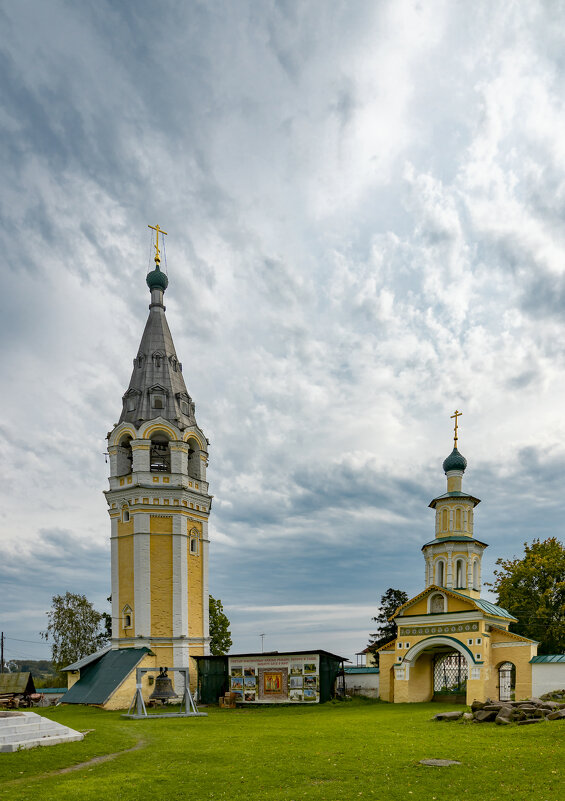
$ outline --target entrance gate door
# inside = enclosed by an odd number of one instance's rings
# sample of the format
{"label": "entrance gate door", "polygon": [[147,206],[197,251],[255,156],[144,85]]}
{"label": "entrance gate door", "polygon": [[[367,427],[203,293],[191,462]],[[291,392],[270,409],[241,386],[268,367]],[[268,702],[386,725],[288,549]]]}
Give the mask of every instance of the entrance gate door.
{"label": "entrance gate door", "polygon": [[512,677],[513,663],[507,662],[501,665],[499,669],[499,700],[504,701],[508,701],[512,700]]}
{"label": "entrance gate door", "polygon": [[453,697],[454,702],[457,695],[457,702],[463,696],[462,702],[465,702],[466,689],[468,674],[468,668],[466,660],[459,652],[454,651],[447,654],[441,654],[436,656],[434,660],[434,698],[439,697]]}

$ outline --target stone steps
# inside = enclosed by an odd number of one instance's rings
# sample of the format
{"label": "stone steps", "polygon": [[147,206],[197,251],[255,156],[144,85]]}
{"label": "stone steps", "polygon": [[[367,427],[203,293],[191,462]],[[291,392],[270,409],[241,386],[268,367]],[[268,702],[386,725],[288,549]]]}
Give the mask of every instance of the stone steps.
{"label": "stone steps", "polygon": [[31,712],[20,712],[7,716],[1,716],[0,721],[0,753],[12,752],[23,749],[27,749],[37,746],[45,746],[82,740],[84,735],[66,726]]}

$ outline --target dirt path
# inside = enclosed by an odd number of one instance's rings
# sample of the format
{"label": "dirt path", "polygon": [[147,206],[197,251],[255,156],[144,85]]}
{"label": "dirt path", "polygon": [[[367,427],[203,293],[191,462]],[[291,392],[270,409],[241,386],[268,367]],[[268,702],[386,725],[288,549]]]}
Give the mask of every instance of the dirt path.
{"label": "dirt path", "polygon": [[134,752],[146,746],[146,740],[141,740],[129,749],[93,758],[90,760],[64,768],[36,775],[19,778],[3,782],[2,787],[6,787],[16,785],[23,783],[52,777],[69,773],[98,765],[126,754]]}

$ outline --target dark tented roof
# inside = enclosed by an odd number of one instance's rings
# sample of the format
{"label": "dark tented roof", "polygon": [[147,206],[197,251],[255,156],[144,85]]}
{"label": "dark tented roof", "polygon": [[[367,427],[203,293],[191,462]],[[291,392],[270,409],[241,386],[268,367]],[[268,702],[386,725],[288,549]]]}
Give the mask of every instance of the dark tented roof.
{"label": "dark tented roof", "polygon": [[104,704],[123,681],[147,653],[151,650],[143,646],[142,648],[125,648],[117,650],[111,650],[96,661],[84,667],[81,671],[81,678],[64,694],[63,703],[86,704]]}

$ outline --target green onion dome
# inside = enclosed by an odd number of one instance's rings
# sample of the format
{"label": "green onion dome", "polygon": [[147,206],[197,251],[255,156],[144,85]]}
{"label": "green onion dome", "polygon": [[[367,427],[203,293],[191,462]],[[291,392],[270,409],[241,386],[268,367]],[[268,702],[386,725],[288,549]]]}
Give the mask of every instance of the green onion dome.
{"label": "green onion dome", "polygon": [[459,471],[464,472],[467,465],[467,461],[459,452],[455,447],[450,455],[443,461],[443,469],[445,473],[452,471]]}
{"label": "green onion dome", "polygon": [[165,291],[168,285],[168,278],[166,274],[160,270],[159,266],[157,264],[156,268],[148,273],[146,278],[146,282],[150,290],[155,288],[159,288]]}

